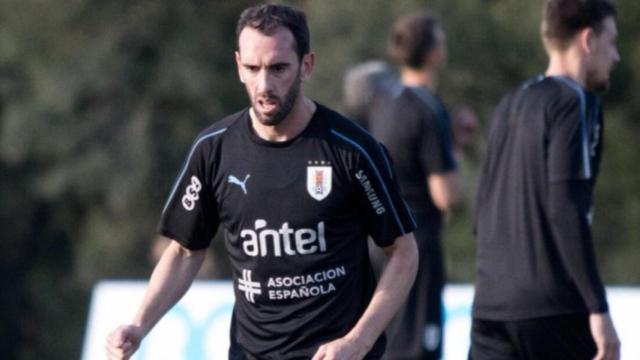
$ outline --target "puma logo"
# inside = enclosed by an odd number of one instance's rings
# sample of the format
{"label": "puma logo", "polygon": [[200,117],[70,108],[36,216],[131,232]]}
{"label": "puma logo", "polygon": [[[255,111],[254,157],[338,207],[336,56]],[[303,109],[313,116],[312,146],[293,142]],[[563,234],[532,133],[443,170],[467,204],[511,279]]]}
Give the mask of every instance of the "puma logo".
{"label": "puma logo", "polygon": [[229,175],[228,178],[228,183],[233,184],[239,185],[245,195],[247,194],[246,183],[249,178],[250,178],[250,174],[247,174],[244,180],[245,181],[240,181],[238,178],[233,175]]}

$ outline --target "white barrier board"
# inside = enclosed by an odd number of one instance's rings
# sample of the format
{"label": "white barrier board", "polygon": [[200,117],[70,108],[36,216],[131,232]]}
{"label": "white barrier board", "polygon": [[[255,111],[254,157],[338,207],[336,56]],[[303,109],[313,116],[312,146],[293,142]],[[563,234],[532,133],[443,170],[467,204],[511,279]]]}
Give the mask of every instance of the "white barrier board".
{"label": "white barrier board", "polygon": [[[157,325],[145,339],[134,360],[169,359],[199,360],[204,359],[226,359],[229,343],[229,324],[234,301],[232,283],[228,281],[212,281],[210,282],[196,282],[185,296]],[[130,322],[142,300],[147,282],[104,281],[94,287],[82,358],[83,360],[104,359],[104,342],[108,333],[119,325]],[[466,359],[469,345],[470,313],[473,290],[471,285],[448,285],[445,289],[445,339],[444,360]],[[640,324],[640,288],[613,287],[607,289],[612,316],[622,342],[622,359],[640,359],[640,342],[636,340]]]}

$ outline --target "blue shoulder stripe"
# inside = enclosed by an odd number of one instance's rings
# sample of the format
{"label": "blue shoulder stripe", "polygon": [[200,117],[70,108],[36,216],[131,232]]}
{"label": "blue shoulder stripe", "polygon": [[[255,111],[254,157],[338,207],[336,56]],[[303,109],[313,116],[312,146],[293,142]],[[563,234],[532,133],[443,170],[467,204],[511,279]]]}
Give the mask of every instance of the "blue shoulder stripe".
{"label": "blue shoulder stripe", "polygon": [[523,88],[527,88],[544,80],[545,79],[545,75],[544,74],[540,74],[535,77],[524,82],[521,86]]}
{"label": "blue shoulder stripe", "polygon": [[163,209],[163,213],[165,212],[173,198],[181,181],[184,176],[186,172],[192,157],[196,149],[200,143],[209,138],[214,137],[225,132],[228,128],[224,128],[205,135],[196,140],[190,151],[188,156],[183,166],[183,168],[174,185],[171,192],[169,197]]}
{"label": "blue shoulder stripe", "polygon": [[589,137],[588,137],[586,113],[586,104],[585,95],[583,89],[579,85],[565,77],[559,76],[552,77],[562,82],[574,90],[578,94],[580,103],[580,124],[582,136],[583,160],[583,168],[585,180],[590,179],[592,175],[591,172],[591,167],[589,155],[590,153]]}

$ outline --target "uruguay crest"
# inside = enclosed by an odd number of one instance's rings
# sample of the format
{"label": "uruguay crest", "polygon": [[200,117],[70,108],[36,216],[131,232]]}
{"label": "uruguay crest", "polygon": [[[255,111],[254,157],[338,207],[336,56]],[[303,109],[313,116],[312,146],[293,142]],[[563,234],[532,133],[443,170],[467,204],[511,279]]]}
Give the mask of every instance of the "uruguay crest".
{"label": "uruguay crest", "polygon": [[327,197],[330,193],[332,188],[332,166],[307,166],[307,190],[310,196],[316,200],[321,201]]}

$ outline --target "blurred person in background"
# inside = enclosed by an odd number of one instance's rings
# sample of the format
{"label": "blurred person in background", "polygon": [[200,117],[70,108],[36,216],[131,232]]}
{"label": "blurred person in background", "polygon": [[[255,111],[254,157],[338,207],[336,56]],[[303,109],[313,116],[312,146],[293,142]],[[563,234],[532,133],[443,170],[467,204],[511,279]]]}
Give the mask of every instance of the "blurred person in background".
{"label": "blurred person in background", "polygon": [[[415,277],[417,253],[413,231],[415,224],[399,192],[384,149],[366,132],[334,111],[304,96],[301,84],[311,75],[316,57],[309,49],[309,34],[305,14],[288,6],[267,4],[248,8],[241,14],[237,27],[238,48],[235,55],[239,76],[249,95],[250,106],[217,122],[197,137],[165,206],[159,227],[160,235],[171,239],[152,275],[144,300],[132,324],[119,327],[107,337],[106,350],[111,359],[129,358],[138,348],[142,339],[188,289],[203,261],[205,252],[219,225],[224,227],[226,248],[233,270],[235,302],[231,324],[229,359],[379,359],[385,348],[384,329],[404,300]],[[367,236],[371,236],[387,255],[388,267],[376,285],[367,250]]]}
{"label": "blurred person in background", "polygon": [[345,112],[351,119],[366,129],[369,129],[369,120],[374,114],[386,111],[391,102],[403,88],[399,83],[396,75],[391,67],[385,62],[381,60],[370,60],[351,66],[346,70],[343,81],[343,104]]}
{"label": "blurred person in background", "polygon": [[619,359],[620,344],[610,316],[604,287],[598,272],[591,230],[593,189],[599,172],[602,152],[603,114],[598,93],[608,89],[611,69],[619,59],[617,47],[616,8],[612,1],[605,0],[546,0],[540,32],[549,61],[545,74],[525,82],[505,95],[495,110],[489,129],[488,153],[482,170],[477,197],[475,232],[477,241],[477,278],[473,309],[472,340],[470,356],[473,360],[519,359]]}
{"label": "blurred person in background", "polygon": [[[447,109],[436,93],[440,76],[447,60],[447,53],[445,33],[437,20],[428,12],[422,11],[403,16],[397,20],[392,31],[389,47],[391,57],[399,67],[400,78],[394,82],[378,80],[389,78],[388,71],[375,63],[365,64],[353,68],[345,77],[345,105],[354,118],[365,124],[370,132],[388,149],[397,171],[397,181],[416,218],[418,226],[415,232],[420,258],[416,280],[407,301],[386,330],[389,341],[385,358],[392,359],[441,359],[443,342],[443,307],[442,296],[445,280],[445,274],[441,242],[443,215],[462,200],[462,191],[456,159],[450,121]],[[371,256],[379,272],[385,267],[384,258],[378,249],[370,247]],[[466,124],[475,121],[475,115],[469,110],[464,116],[471,116],[470,120],[460,121]],[[360,90],[359,83],[371,83],[369,89]],[[359,107],[354,99],[361,98]],[[369,79],[356,81],[360,76]]]}

